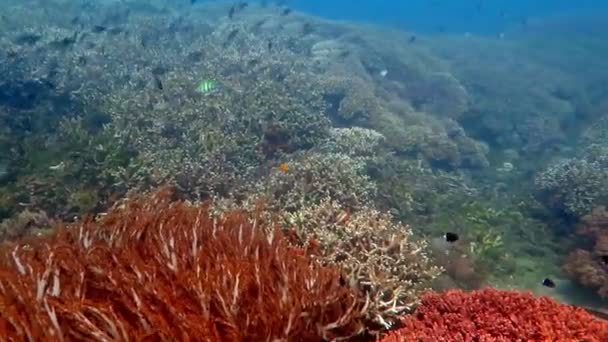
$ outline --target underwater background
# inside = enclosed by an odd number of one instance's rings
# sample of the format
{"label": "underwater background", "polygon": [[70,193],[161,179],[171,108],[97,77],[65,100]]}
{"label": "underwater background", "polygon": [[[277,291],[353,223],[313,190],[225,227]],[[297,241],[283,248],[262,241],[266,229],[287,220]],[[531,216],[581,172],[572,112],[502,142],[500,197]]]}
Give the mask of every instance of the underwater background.
{"label": "underwater background", "polygon": [[[340,265],[351,283],[374,298],[373,330],[397,326],[389,321],[414,307],[423,288],[475,290],[486,288],[524,290],[586,309],[599,317],[608,317],[608,65],[608,2],[596,0],[564,1],[435,0],[421,1],[354,1],[52,0],[0,0],[0,238],[4,252],[0,268],[25,275],[15,251],[34,238],[57,242],[64,238],[56,227],[88,227],[93,218],[132,221],[118,213],[133,198],[170,186],[173,200],[209,204],[209,215],[242,210],[259,214],[295,235],[291,244],[320,255],[322,265]],[[164,207],[155,212],[131,208],[134,216],[179,215]],[[393,293],[401,310],[383,308],[387,293]],[[113,233],[104,230],[99,236],[102,241]],[[126,225],[107,224],[118,231]]]}

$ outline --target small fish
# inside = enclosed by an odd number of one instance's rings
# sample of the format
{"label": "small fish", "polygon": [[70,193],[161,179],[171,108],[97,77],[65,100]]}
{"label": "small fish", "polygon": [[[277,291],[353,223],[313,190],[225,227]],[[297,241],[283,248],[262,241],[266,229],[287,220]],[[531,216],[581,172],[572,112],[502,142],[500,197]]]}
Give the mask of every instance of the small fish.
{"label": "small fish", "polygon": [[228,16],[231,20],[233,18],[235,14],[243,10],[248,7],[248,3],[246,2],[241,2],[239,3],[234,5],[230,7],[228,14]]}
{"label": "small fish", "polygon": [[412,35],[408,40],[408,44],[409,43],[411,44],[415,42],[417,38],[416,35]]}
{"label": "small fish", "polygon": [[289,15],[292,11],[290,8],[286,8],[281,12],[281,16],[285,16]]}
{"label": "small fish", "polygon": [[207,79],[202,81],[198,84],[198,85],[195,90],[200,93],[204,94],[208,94],[211,93],[217,89],[217,81],[211,79]]}
{"label": "small fish", "polygon": [[268,52],[271,52],[273,47],[273,43],[272,40],[269,39],[267,43],[267,46]]}
{"label": "small fish", "polygon": [[164,88],[163,84],[161,80],[158,76],[159,75],[153,75],[154,84],[157,90],[163,90]]}
{"label": "small fish", "polygon": [[289,170],[289,167],[287,163],[283,163],[278,166],[279,171],[286,172]]}
{"label": "small fish", "polygon": [[542,283],[543,286],[551,288],[555,288],[556,286],[555,282],[549,278],[545,278]]}
{"label": "small fish", "polygon": [[268,21],[266,20],[268,19],[264,18],[255,23],[252,27],[253,30],[259,30],[263,24],[264,24]]}
{"label": "small fish", "polygon": [[227,36],[225,43],[224,43],[225,45],[232,41],[236,36],[239,32],[239,29],[233,29],[232,32],[231,30]]}
{"label": "small fish", "polygon": [[303,24],[302,31],[302,35],[306,35],[310,34],[314,32],[314,28],[312,24],[307,22]]}
{"label": "small fish", "polygon": [[446,232],[445,235],[445,239],[446,241],[451,243],[455,242],[459,240],[459,238],[458,234],[451,232]]}
{"label": "small fish", "polygon": [[386,77],[388,73],[388,70],[384,69],[379,72],[379,73],[381,77]]}
{"label": "small fish", "polygon": [[608,265],[608,255],[602,255],[601,254],[600,259],[604,264]]}
{"label": "small fish", "polygon": [[101,33],[107,30],[107,27],[102,25],[94,25],[91,30],[94,33]]}

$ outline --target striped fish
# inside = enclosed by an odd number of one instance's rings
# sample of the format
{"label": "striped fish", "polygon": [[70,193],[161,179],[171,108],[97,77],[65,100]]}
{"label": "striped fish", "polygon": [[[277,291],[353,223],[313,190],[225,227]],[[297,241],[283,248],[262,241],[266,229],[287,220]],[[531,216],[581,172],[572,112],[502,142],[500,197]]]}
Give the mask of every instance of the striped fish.
{"label": "striped fish", "polygon": [[196,88],[196,91],[203,94],[207,94],[211,93],[216,90],[217,90],[217,81],[216,81],[212,79],[208,79],[201,81]]}

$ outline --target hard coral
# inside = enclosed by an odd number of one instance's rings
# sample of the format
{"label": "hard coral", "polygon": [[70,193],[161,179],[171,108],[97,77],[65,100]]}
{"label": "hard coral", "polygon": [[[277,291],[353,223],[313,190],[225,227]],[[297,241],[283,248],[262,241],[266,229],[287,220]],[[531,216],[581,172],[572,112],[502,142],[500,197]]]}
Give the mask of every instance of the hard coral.
{"label": "hard coral", "polygon": [[392,222],[390,215],[368,208],[353,212],[344,209],[336,201],[324,200],[319,204],[306,207],[285,216],[287,226],[294,229],[296,233],[291,237],[295,244],[307,247],[307,251],[318,258],[322,263],[339,265],[348,276],[347,281],[364,291],[370,298],[368,317],[370,329],[378,328],[383,329],[392,326],[400,315],[408,312],[418,302],[420,293],[426,289],[441,270],[433,264],[426,254],[426,243],[412,239],[412,231],[409,226]]}
{"label": "hard coral", "polygon": [[365,314],[365,301],[357,292],[341,283],[338,270],[316,264],[300,250],[289,246],[281,234],[253,216],[234,211],[212,218],[205,206],[195,206],[180,202],[171,202],[167,192],[160,192],[152,197],[131,200],[97,221],[89,220],[61,229],[55,235],[1,247],[0,255],[0,336],[8,340],[99,341],[119,340],[124,341],[317,341],[345,338],[363,332],[362,318]]}
{"label": "hard coral", "polygon": [[453,290],[442,293],[430,293],[423,296],[422,302],[413,315],[405,318],[401,328],[384,338],[382,342],[412,341],[425,342],[459,342],[469,341],[492,342],[533,341],[593,342],[608,341],[608,322],[598,320],[582,309],[567,305],[560,304],[547,297],[536,298],[531,293],[508,291],[487,288],[467,293],[459,290]]}
{"label": "hard coral", "polygon": [[603,297],[608,297],[608,265],[601,259],[608,254],[608,210],[604,207],[598,207],[590,213],[582,218],[581,223],[577,228],[577,233],[590,237],[594,244],[589,250],[582,249],[578,249],[572,252],[567,258],[563,268],[566,274],[582,285],[597,290],[598,294]]}

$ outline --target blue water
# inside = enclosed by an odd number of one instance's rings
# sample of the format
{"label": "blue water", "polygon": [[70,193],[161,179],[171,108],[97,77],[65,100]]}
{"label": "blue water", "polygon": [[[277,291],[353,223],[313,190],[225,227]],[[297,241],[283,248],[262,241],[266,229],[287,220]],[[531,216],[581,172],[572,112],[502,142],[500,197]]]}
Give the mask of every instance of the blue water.
{"label": "blue water", "polygon": [[456,32],[495,33],[523,23],[532,18],[567,15],[604,12],[608,14],[608,1],[602,0],[582,0],[578,1],[566,0],[414,0],[410,1],[388,0],[297,0],[292,2],[295,7],[303,11],[334,19],[364,21],[385,24],[414,31],[427,32],[447,31]]}

